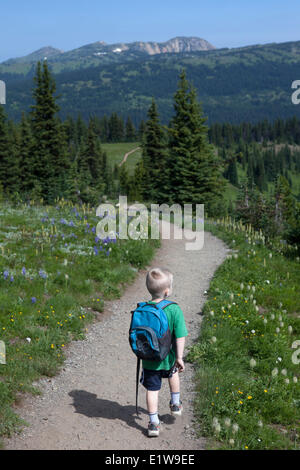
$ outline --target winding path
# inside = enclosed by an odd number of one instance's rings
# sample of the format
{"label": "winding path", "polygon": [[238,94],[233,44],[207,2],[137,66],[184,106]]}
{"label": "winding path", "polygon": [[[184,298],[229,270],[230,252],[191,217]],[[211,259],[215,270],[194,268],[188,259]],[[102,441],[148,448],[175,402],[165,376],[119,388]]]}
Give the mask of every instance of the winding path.
{"label": "winding path", "polygon": [[125,154],[122,160],[119,164],[119,167],[123,166],[121,165],[125,163],[129,155],[130,155],[138,150],[140,150],[141,147],[136,147],[138,148],[133,149]]}
{"label": "winding path", "polygon": [[[194,393],[193,366],[186,363],[186,370],[181,375],[181,389],[184,408],[183,415],[175,420],[169,413],[169,392],[166,380],[160,393],[159,412],[163,430],[158,438],[148,438],[146,432],[148,421],[145,403],[145,392],[142,386],[139,387],[139,396],[140,416],[135,416],[135,374],[136,360],[129,347],[128,336],[130,313],[138,301],[149,298],[145,285],[146,270],[142,270],[137,275],[135,280],[118,300],[106,302],[104,313],[100,321],[93,323],[90,327],[85,340],[73,342],[68,348],[65,363],[61,371],[55,378],[39,380],[38,385],[42,392],[40,397],[27,396],[16,412],[30,424],[20,434],[4,441],[5,449],[58,450],[68,449],[141,450],[190,450],[205,449],[205,438],[197,438],[194,427],[193,406]],[[224,260],[228,251],[224,243],[210,233],[205,232],[203,249],[198,251],[185,251],[185,240],[162,240],[162,244],[151,264],[168,267],[174,274],[173,299],[180,304],[184,312],[189,333],[186,344],[187,348],[198,336],[202,318],[201,310],[205,300],[205,292],[216,269]]]}

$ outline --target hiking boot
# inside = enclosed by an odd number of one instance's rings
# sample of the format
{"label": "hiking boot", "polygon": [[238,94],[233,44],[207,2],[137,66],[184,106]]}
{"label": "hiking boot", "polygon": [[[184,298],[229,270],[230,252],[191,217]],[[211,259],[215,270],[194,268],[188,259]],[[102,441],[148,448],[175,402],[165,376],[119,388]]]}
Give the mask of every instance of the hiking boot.
{"label": "hiking boot", "polygon": [[148,428],[148,437],[158,437],[159,435],[160,429],[160,425],[158,424],[149,423]]}
{"label": "hiking boot", "polygon": [[183,408],[182,403],[182,401],[181,400],[179,405],[170,403],[170,405],[171,415],[176,416],[180,416],[182,413]]}

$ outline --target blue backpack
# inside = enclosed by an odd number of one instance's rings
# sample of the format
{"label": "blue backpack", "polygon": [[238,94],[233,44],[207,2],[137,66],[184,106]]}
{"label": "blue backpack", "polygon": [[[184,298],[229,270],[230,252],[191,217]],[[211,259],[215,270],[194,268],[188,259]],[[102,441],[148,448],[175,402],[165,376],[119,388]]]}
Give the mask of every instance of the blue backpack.
{"label": "blue backpack", "polygon": [[137,357],[136,388],[136,410],[138,415],[137,401],[138,393],[138,386],[140,363],[140,359],[155,361],[161,361],[166,358],[170,351],[172,346],[172,336],[170,331],[167,317],[163,309],[171,304],[177,303],[167,300],[163,300],[157,303],[139,302],[135,310],[131,311],[132,315],[129,333],[129,341],[132,351]]}

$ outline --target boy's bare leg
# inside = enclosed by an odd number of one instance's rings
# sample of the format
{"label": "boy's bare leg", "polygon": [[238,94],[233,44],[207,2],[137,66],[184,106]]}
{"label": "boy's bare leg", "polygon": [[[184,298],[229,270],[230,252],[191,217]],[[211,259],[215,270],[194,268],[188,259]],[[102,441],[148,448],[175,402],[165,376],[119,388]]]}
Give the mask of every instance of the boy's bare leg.
{"label": "boy's bare leg", "polygon": [[179,393],[180,391],[180,382],[178,370],[177,372],[173,374],[171,378],[168,379],[169,383],[170,391],[173,393]]}
{"label": "boy's bare leg", "polygon": [[153,391],[147,390],[146,393],[146,401],[148,413],[157,413],[158,411],[158,399],[159,391]]}

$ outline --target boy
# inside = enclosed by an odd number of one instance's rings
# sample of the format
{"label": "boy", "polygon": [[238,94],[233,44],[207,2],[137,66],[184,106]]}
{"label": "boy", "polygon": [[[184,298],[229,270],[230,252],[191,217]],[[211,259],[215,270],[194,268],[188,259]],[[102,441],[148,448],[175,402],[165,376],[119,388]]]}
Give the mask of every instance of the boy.
{"label": "boy", "polygon": [[[168,378],[171,396],[170,405],[171,414],[175,416],[181,415],[182,411],[182,403],[180,399],[180,384],[179,373],[184,371],[183,353],[185,344],[185,337],[188,335],[182,310],[177,304],[171,304],[163,309],[168,319],[169,326],[173,339],[173,346],[170,352],[162,362],[142,360],[143,369],[140,381],[146,389],[146,401],[150,421],[148,427],[148,437],[154,437],[159,435],[158,400],[158,395],[161,388],[162,378]],[[169,270],[161,268],[151,268],[147,274],[146,281],[147,288],[152,297],[150,302],[157,303],[171,295],[172,291],[173,275]]]}

